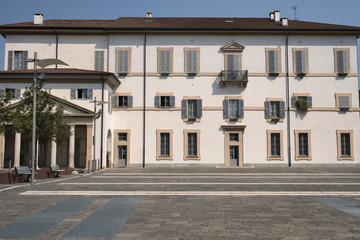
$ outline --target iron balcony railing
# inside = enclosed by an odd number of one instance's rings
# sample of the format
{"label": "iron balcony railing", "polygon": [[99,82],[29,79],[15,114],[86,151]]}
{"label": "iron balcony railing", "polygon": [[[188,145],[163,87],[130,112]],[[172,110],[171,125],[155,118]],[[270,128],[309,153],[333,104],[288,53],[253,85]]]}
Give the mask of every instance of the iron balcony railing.
{"label": "iron balcony railing", "polygon": [[220,74],[220,84],[226,86],[228,82],[230,85],[231,83],[238,84],[242,87],[246,87],[248,80],[248,70],[222,70]]}

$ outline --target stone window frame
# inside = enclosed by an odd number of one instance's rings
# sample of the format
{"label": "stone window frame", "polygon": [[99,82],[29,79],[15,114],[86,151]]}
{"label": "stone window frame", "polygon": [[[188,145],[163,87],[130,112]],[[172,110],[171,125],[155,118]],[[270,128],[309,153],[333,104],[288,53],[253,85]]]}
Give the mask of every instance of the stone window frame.
{"label": "stone window frame", "polygon": [[[173,129],[157,129],[156,132],[156,160],[173,160]],[[161,133],[169,133],[169,156],[161,156]]]}
{"label": "stone window frame", "polygon": [[279,56],[278,63],[279,69],[277,70],[279,70],[278,74],[280,74],[282,72],[282,68],[281,64],[282,60],[281,55],[281,48],[267,48],[265,49],[266,53],[266,72],[269,76],[271,73],[269,71],[269,51],[277,51]]}
{"label": "stone window frame", "polygon": [[[298,130],[294,130],[295,136],[295,160],[312,160],[311,142],[311,130],[309,129],[304,130],[300,130],[296,129]],[[299,154],[299,134],[302,133],[307,133],[308,135],[308,156],[303,156]]]}
{"label": "stone window frame", "polygon": [[[285,116],[286,114],[286,104],[284,100],[282,99],[284,98],[266,98],[265,104],[267,102],[282,102],[283,102],[285,109]],[[271,115],[270,118],[266,118],[266,120],[268,123],[272,122],[274,118],[271,118]],[[283,123],[286,116],[283,117],[285,118],[280,118],[277,120],[281,123]],[[280,104],[280,112],[281,110],[282,112],[281,107],[281,103]],[[280,116],[281,114],[279,111]],[[265,110],[266,112],[266,107]],[[271,112],[271,109],[270,110]]]}
{"label": "stone window frame", "polygon": [[348,97],[349,99],[349,110],[347,111],[351,111],[352,109],[352,93],[335,93],[336,104],[336,108],[338,108],[338,111],[341,111],[340,106],[339,107],[340,103],[339,99],[340,95],[342,97]]}
{"label": "stone window frame", "polygon": [[[267,160],[270,161],[283,161],[284,159],[284,140],[283,135],[284,130],[267,130]],[[279,133],[280,135],[280,156],[272,156],[271,153],[271,134],[274,133]]]}
{"label": "stone window frame", "polygon": [[[242,96],[225,96],[225,99],[223,100],[236,100],[240,101],[243,100]],[[242,121],[244,117],[244,115],[243,113],[243,118],[239,118],[241,117],[237,118],[236,122],[242,122]],[[228,122],[235,122],[233,121],[229,118],[225,118],[225,121]],[[244,106],[243,111],[245,111],[245,107]],[[238,114],[241,115],[241,113]],[[223,107],[224,109],[224,106]]]}
{"label": "stone window frame", "polygon": [[158,76],[167,75],[163,73],[161,73],[161,61],[160,52],[164,50],[170,51],[170,69],[169,76],[172,76],[173,74],[173,63],[174,47],[158,47],[157,50],[157,72]]}
{"label": "stone window frame", "polygon": [[343,51],[347,52],[347,74],[348,74],[352,73],[350,71],[351,67],[350,69],[350,48],[334,48],[334,72],[337,74],[339,74],[337,60],[337,52],[339,51]]}
{"label": "stone window frame", "polygon": [[[184,50],[184,70],[185,74],[190,75],[197,75],[197,77],[200,73],[200,47],[185,47]],[[187,60],[188,51],[196,51],[197,53],[197,68],[196,73],[189,73],[188,70],[188,64]]]}
{"label": "stone window frame", "polygon": [[[113,108],[126,109],[133,108],[133,101],[133,97],[131,92],[128,92],[124,93],[115,93],[112,97],[112,106]],[[128,105],[128,106],[119,106],[119,97],[131,97],[132,99],[131,101],[132,103],[129,107],[129,104]],[[129,102],[129,100],[127,101]]]}
{"label": "stone window frame", "polygon": [[[115,50],[115,73],[120,75],[124,75],[131,76],[132,74],[131,66],[132,58],[132,48],[130,47],[116,47]],[[119,51],[121,51],[122,50],[127,50],[128,52],[128,72],[126,73],[119,73]]]}
{"label": "stone window frame", "polygon": [[[200,101],[201,99],[201,103],[202,105],[202,100],[200,96],[184,96],[182,100],[183,102],[185,99],[186,103],[188,100],[196,100]],[[195,121],[197,122],[201,122],[200,121],[202,117],[203,105],[201,107],[201,117],[196,117]],[[182,121],[186,122],[190,121],[191,118],[187,117],[186,117],[182,119],[184,120]],[[188,108],[186,104],[186,113],[188,110]],[[180,107],[183,108],[183,106]],[[183,111],[182,109],[181,111]]]}
{"label": "stone window frame", "polygon": [[[336,130],[337,140],[337,159],[338,161],[347,160],[354,160],[354,141],[353,134],[354,130],[353,129],[347,130],[342,130],[338,129]],[[350,151],[351,155],[349,156],[345,156],[341,155],[341,134],[344,133],[349,133],[350,135]]]}
{"label": "stone window frame", "polygon": [[[154,105],[157,109],[168,110],[174,110],[176,106],[174,93],[172,92],[165,93],[157,92],[155,98],[159,97],[160,98],[159,101],[159,105],[157,108],[156,103],[156,98],[155,101]],[[168,107],[165,106],[161,106],[161,97],[173,97],[174,99],[174,106],[172,107],[171,105]],[[171,104],[171,100],[170,99],[170,104]]]}
{"label": "stone window frame", "polygon": [[293,62],[293,73],[296,75],[297,74],[296,69],[296,51],[305,51],[306,56],[305,57],[305,74],[308,74],[309,72],[309,48],[292,48]]}
{"label": "stone window frame", "polygon": [[[200,147],[200,136],[201,130],[199,129],[184,129],[183,134],[184,132],[184,160],[201,160]],[[196,133],[197,135],[197,156],[189,156],[188,153],[188,133]]]}

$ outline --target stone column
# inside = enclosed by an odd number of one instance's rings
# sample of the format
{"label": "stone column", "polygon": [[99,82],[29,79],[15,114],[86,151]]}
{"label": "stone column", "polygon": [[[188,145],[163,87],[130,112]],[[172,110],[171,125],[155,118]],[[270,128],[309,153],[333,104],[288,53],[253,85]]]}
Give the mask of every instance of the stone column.
{"label": "stone column", "polygon": [[4,163],[5,147],[5,134],[0,134],[0,168],[4,168]]}
{"label": "stone column", "polygon": [[16,166],[20,166],[20,158],[21,142],[21,133],[15,133],[15,138],[14,155],[14,167]]}
{"label": "stone column", "polygon": [[88,164],[90,160],[90,166],[91,168],[92,152],[92,144],[93,134],[92,136],[93,126],[91,125],[87,125],[87,132],[86,139],[87,137],[86,150],[86,168],[88,168]]}
{"label": "stone column", "polygon": [[71,135],[69,141],[69,167],[74,168],[74,161],[75,145],[75,125],[70,125],[70,129]]}
{"label": "stone column", "polygon": [[55,141],[51,141],[51,165],[56,165],[56,159],[57,147],[57,143]]}

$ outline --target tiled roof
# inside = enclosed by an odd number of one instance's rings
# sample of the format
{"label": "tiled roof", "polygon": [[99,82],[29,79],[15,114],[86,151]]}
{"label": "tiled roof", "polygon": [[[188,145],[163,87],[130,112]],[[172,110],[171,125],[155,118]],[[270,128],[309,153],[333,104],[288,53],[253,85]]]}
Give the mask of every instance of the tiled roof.
{"label": "tiled roof", "polygon": [[[81,74],[88,75],[86,74],[99,75],[114,75],[114,77],[116,77],[113,73],[109,72],[99,71],[95,71],[82,69],[68,68],[61,68],[57,69],[51,68],[42,69],[41,68],[37,69],[38,74],[39,73],[54,74]],[[32,74],[34,70],[32,69],[27,69],[25,70],[8,70],[0,71],[0,74]]]}
{"label": "tiled roof", "polygon": [[340,25],[301,21],[289,20],[288,22],[288,26],[282,26],[280,22],[276,22],[272,21],[268,18],[154,18],[132,17],[122,17],[115,20],[71,20],[67,19],[63,20],[44,20],[43,25],[34,25],[33,22],[16,23],[12,24],[0,25],[0,33],[7,30],[26,29],[30,30],[34,29],[38,30],[43,29],[51,29],[55,28],[59,30],[141,30],[148,29],[146,30],[189,31],[289,31],[351,31],[360,32],[360,27]]}

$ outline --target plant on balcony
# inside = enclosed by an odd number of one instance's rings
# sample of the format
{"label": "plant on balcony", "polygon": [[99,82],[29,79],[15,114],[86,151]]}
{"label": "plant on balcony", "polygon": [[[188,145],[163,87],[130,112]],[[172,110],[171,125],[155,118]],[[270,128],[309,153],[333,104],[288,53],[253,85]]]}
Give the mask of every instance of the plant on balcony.
{"label": "plant on balcony", "polygon": [[296,100],[296,104],[297,110],[301,113],[306,114],[308,111],[308,101],[306,100]]}

